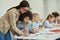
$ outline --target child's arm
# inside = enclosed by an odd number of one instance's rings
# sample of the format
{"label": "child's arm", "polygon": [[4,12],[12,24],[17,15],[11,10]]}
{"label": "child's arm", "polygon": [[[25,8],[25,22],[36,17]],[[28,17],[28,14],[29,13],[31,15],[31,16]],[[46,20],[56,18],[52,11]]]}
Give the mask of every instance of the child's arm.
{"label": "child's arm", "polygon": [[24,25],[24,32],[29,33],[29,27],[28,29],[27,25]]}
{"label": "child's arm", "polygon": [[60,26],[60,24],[54,24],[55,28],[56,27]]}
{"label": "child's arm", "polygon": [[50,21],[45,21],[44,26],[46,28],[53,28],[54,26],[55,25],[48,22]]}
{"label": "child's arm", "polygon": [[38,29],[32,29],[32,33],[34,34],[38,32]]}

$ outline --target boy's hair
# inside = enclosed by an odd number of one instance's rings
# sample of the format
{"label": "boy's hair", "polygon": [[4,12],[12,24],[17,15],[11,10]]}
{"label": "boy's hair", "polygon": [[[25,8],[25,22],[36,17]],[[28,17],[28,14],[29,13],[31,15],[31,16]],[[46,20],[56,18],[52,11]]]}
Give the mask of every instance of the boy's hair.
{"label": "boy's hair", "polygon": [[40,14],[36,13],[33,13],[32,20],[33,22],[34,20],[34,18],[38,15]]}
{"label": "boy's hair", "polygon": [[47,20],[48,20],[50,16],[50,18],[56,17],[54,15],[50,14],[49,14],[46,19]]}
{"label": "boy's hair", "polygon": [[40,14],[37,13],[33,13],[33,17],[37,17],[35,16]]}
{"label": "boy's hair", "polygon": [[52,12],[52,16],[53,14],[56,18],[57,16],[58,18],[59,14],[58,12]]}
{"label": "boy's hair", "polygon": [[29,17],[29,20],[32,20],[32,12],[28,10],[28,11],[23,14],[20,14],[19,19],[19,21],[23,21],[25,17]]}

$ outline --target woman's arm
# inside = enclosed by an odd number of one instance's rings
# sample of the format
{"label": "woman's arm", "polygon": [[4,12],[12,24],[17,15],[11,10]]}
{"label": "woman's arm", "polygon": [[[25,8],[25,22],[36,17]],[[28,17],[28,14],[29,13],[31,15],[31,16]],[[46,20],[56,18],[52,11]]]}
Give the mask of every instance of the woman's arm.
{"label": "woman's arm", "polygon": [[12,10],[9,11],[9,16],[10,20],[9,18],[10,22],[10,28],[14,30],[12,31],[14,31],[20,35],[24,33],[16,27],[16,13],[15,15],[16,11],[12,9]]}

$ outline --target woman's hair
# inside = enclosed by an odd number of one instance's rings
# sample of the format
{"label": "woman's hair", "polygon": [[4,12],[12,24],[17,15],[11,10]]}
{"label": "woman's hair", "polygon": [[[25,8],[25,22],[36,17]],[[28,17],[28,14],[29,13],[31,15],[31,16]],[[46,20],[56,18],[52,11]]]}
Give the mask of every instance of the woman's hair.
{"label": "woman's hair", "polygon": [[56,17],[54,15],[50,14],[49,14],[46,19],[47,20],[48,20],[50,16],[50,18]]}
{"label": "woman's hair", "polygon": [[11,8],[6,11],[8,11],[13,8],[20,9],[22,7],[29,7],[30,9],[30,6],[28,2],[29,1],[23,1],[25,0],[21,1],[19,5]]}
{"label": "woman's hair", "polygon": [[56,18],[57,16],[58,18],[59,14],[58,12],[52,12],[52,16],[53,14]]}
{"label": "woman's hair", "polygon": [[32,20],[32,12],[28,10],[28,11],[23,14],[20,15],[18,19],[18,21],[23,21],[25,17],[29,17],[29,20]]}

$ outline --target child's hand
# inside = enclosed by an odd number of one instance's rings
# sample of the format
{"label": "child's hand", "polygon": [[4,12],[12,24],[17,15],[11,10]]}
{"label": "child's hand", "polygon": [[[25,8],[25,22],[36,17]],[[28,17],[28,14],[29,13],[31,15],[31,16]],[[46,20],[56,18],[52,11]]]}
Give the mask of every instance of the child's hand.
{"label": "child's hand", "polygon": [[39,30],[43,30],[44,28],[45,27],[41,25],[40,27],[39,25]]}
{"label": "child's hand", "polygon": [[55,24],[54,26],[58,27],[59,25],[60,27],[60,24]]}
{"label": "child's hand", "polygon": [[33,34],[38,33],[38,29],[34,29],[32,30]]}
{"label": "child's hand", "polygon": [[22,36],[28,37],[29,35],[29,33],[24,33],[24,35]]}

